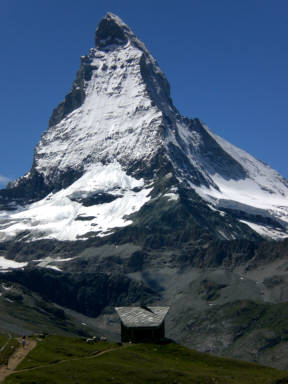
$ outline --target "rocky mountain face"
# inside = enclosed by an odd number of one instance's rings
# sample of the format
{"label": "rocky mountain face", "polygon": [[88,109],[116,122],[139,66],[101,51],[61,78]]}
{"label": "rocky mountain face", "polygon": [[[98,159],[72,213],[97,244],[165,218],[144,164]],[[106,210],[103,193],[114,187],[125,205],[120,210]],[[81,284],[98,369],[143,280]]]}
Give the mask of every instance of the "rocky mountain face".
{"label": "rocky mountain face", "polygon": [[[103,234],[123,225],[127,225],[132,222],[124,218],[140,210],[144,204],[156,199],[163,199],[176,202],[181,199],[179,190],[185,190],[209,208],[201,220],[208,222],[211,217],[219,216],[220,225],[215,226],[213,236],[224,239],[253,236],[254,231],[265,236],[282,237],[287,235],[288,207],[288,183],[277,173],[248,154],[215,135],[198,119],[191,120],[180,115],[171,100],[169,84],[154,58],[128,27],[115,15],[107,14],[96,30],[95,45],[86,56],[81,57],[81,65],[71,91],[52,113],[49,124],[35,150],[33,165],[29,172],[0,193],[0,203],[5,212],[0,215],[0,239],[5,240],[25,232],[24,239],[53,238],[61,240],[69,240]],[[64,234],[62,230],[69,222],[69,234]],[[104,231],[99,225],[104,222]]]}
{"label": "rocky mountain face", "polygon": [[[95,45],[86,56],[81,57],[81,64],[71,91],[52,113],[48,126],[35,150],[32,168],[27,174],[0,192],[0,273],[3,282],[22,286],[65,308],[96,318],[97,326],[117,332],[116,318],[112,307],[143,302],[171,305],[169,331],[171,336],[198,349],[267,363],[277,348],[286,348],[285,307],[280,308],[281,325],[277,323],[273,310],[286,300],[287,267],[285,259],[287,251],[288,223],[288,182],[268,166],[214,134],[198,119],[191,119],[181,116],[173,104],[167,79],[145,46],[117,16],[108,13],[99,24],[95,36]],[[255,354],[246,352],[250,341],[255,347]],[[275,365],[287,366],[277,358]],[[235,320],[240,313],[242,324]],[[268,316],[274,319],[269,326]]]}

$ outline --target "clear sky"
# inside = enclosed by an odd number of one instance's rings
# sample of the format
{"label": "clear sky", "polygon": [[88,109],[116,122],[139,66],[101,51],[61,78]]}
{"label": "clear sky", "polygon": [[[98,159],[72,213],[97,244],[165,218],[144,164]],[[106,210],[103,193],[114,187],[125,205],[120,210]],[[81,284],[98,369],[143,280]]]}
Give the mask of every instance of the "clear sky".
{"label": "clear sky", "polygon": [[94,46],[94,32],[101,18],[109,11],[121,17],[144,43],[156,59],[170,82],[174,103],[181,113],[190,117],[199,117],[213,131],[268,164],[288,178],[287,154],[288,132],[288,0],[282,0],[152,0],[139,1],[133,0],[0,0],[0,82],[1,86],[0,141],[0,183],[21,176],[30,169],[33,157],[33,150],[47,126],[52,111],[69,91],[79,66],[81,56]]}

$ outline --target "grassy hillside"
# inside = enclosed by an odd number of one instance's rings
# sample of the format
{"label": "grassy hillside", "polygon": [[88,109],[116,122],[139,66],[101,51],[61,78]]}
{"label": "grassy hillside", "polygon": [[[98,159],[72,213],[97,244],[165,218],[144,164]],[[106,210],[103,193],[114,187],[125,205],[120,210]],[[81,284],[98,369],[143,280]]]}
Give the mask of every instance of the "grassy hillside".
{"label": "grassy hillside", "polygon": [[3,282],[0,278],[0,349],[2,340],[4,338],[1,334],[9,333],[21,336],[24,335],[43,333],[89,337],[89,335],[100,335],[107,334],[93,325],[93,321],[89,326],[85,323],[86,319],[84,316],[82,321],[80,315],[74,314],[70,311],[65,312],[65,308],[56,305],[52,302],[36,293],[18,284],[9,282]]}
{"label": "grassy hillside", "polygon": [[38,345],[18,367],[18,371],[6,378],[3,384],[64,384],[112,383],[117,384],[163,383],[168,384],[202,383],[209,384],[248,384],[252,383],[271,384],[281,384],[288,383],[288,373],[265,367],[233,360],[220,358],[197,352],[173,343],[165,345],[154,345],[150,344],[126,345],[120,346],[116,344],[101,342],[91,345],[87,344],[84,339],[59,336],[49,336],[42,341],[38,341]]}
{"label": "grassy hillside", "polygon": [[18,345],[18,344],[17,340],[13,338],[9,338],[9,336],[4,334],[0,334],[0,367],[3,365],[7,365],[7,362],[9,358],[14,352]]}

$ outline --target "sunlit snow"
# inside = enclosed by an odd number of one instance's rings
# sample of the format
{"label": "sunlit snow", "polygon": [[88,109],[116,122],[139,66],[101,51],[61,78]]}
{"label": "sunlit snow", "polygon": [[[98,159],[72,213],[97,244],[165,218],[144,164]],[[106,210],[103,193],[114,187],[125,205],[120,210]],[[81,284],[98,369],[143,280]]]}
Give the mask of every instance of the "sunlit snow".
{"label": "sunlit snow", "polygon": [[[162,113],[157,107],[153,106],[141,74],[140,61],[143,52],[129,43],[126,46],[106,52],[90,49],[91,66],[94,68],[91,80],[86,82],[85,95],[85,101],[82,106],[72,112],[56,125],[48,129],[44,134],[35,151],[36,169],[45,176],[46,180],[50,180],[54,170],[63,171],[70,169],[80,169],[84,166],[103,162],[107,163],[115,159],[123,165],[135,161],[151,158],[161,143],[161,138],[159,134],[159,127],[162,121]],[[153,58],[149,55],[146,59],[152,62]]]}
{"label": "sunlit snow", "polygon": [[167,200],[174,201],[178,201],[179,199],[179,195],[175,193],[170,192],[165,194],[164,193],[164,197],[166,197],[169,199]]}
{"label": "sunlit snow", "polygon": [[39,267],[57,270],[58,271],[62,271],[60,267],[54,265],[52,264],[59,263],[68,262],[75,259],[74,257],[70,258],[53,258],[49,256],[43,259],[33,260],[37,265]]}
{"label": "sunlit snow", "polygon": [[[89,170],[79,179],[70,186],[35,203],[13,212],[0,212],[0,240],[6,240],[26,231],[32,234],[32,239],[55,238],[59,240],[75,240],[79,238],[87,238],[86,234],[92,232],[96,235],[101,236],[111,233],[112,228],[127,226],[133,222],[127,217],[141,208],[149,199],[150,189],[144,188],[144,183],[142,179],[138,180],[128,175],[123,171],[118,163],[112,163],[106,166],[98,165]],[[81,205],[81,199],[104,192],[116,197],[114,201],[90,206]],[[75,202],[75,198],[80,199]],[[30,235],[26,239],[31,239]]]}
{"label": "sunlit snow", "polygon": [[[263,226],[251,223],[247,220],[244,222],[261,235],[266,237],[279,238],[288,237],[288,182],[279,174],[267,165],[256,159],[244,151],[234,146],[225,140],[214,134],[204,125],[202,126],[207,132],[225,152],[239,163],[246,172],[246,177],[234,178],[233,172],[230,177],[224,177],[213,170],[213,164],[208,166],[203,161],[203,147],[207,152],[209,149],[202,136],[196,131],[189,129],[185,123],[177,123],[177,135],[172,131],[169,132],[167,140],[167,150],[169,151],[168,143],[171,143],[178,148],[189,161],[193,169],[197,170],[203,177],[206,181],[206,185],[200,181],[200,186],[189,180],[186,174],[180,174],[179,178],[186,183],[200,195],[205,200],[209,203],[209,207],[223,214],[222,209],[232,209],[245,212],[252,215],[258,215],[277,220],[281,226],[277,229],[267,228]],[[226,169],[226,174],[229,174],[229,169]]]}
{"label": "sunlit snow", "polygon": [[[235,159],[247,171],[247,178],[236,180],[231,179],[227,180],[218,174],[209,175],[218,188],[202,186],[194,188],[198,194],[218,208],[228,208],[241,210],[248,213],[258,215],[274,218],[287,228],[288,220],[288,184],[286,180],[273,169],[242,150],[234,146],[225,140],[214,134],[205,127],[209,133],[227,153]],[[248,225],[262,236],[276,238],[288,237],[287,232],[283,233],[283,229],[279,228],[277,230],[252,223],[246,220],[240,220],[244,223]]]}
{"label": "sunlit snow", "polygon": [[279,227],[277,231],[277,229],[266,226],[253,223],[250,222],[246,220],[239,220],[243,223],[247,225],[256,232],[260,234],[262,236],[267,238],[271,238],[276,240],[279,239],[283,239],[287,237],[288,237],[287,233],[283,233],[283,231]]}
{"label": "sunlit snow", "polygon": [[11,269],[23,268],[24,267],[29,263],[26,262],[17,262],[13,260],[10,260],[6,259],[2,256],[0,256],[0,272],[3,271],[5,271]]}

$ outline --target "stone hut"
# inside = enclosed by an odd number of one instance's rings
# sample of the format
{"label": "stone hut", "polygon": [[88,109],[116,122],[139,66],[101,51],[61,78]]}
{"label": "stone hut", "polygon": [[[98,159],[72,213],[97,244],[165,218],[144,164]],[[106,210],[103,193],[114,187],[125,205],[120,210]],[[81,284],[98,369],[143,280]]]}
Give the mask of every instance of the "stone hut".
{"label": "stone hut", "polygon": [[165,318],[169,310],[169,307],[151,306],[136,306],[134,307],[116,307],[115,309],[119,316],[121,321],[121,341],[126,343],[130,341],[134,343],[141,342],[149,342],[156,343],[165,338]]}

